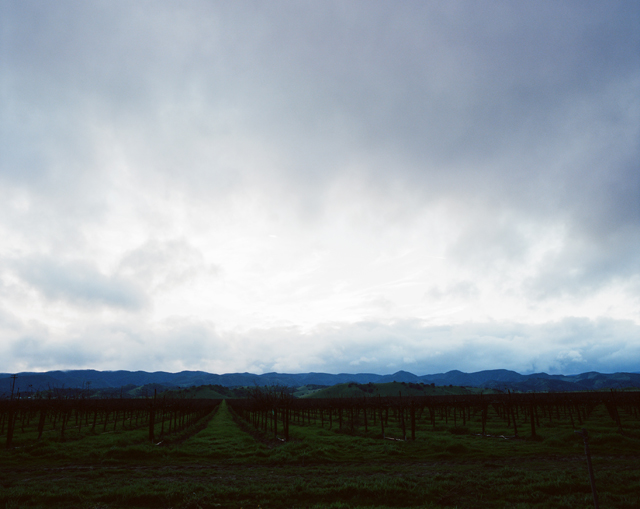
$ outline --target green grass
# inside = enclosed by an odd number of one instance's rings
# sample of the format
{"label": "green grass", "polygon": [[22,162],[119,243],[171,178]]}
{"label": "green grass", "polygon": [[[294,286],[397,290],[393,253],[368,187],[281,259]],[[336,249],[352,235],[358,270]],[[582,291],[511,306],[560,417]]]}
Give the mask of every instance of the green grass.
{"label": "green grass", "polygon": [[[287,507],[378,508],[404,507],[553,508],[593,507],[582,440],[564,419],[540,422],[539,439],[510,440],[477,436],[480,424],[474,416],[466,424],[438,421],[435,431],[425,415],[419,420],[415,441],[382,440],[379,427],[370,423],[367,433],[360,422],[352,434],[346,419],[341,431],[335,418],[331,430],[319,423],[291,424],[289,443],[273,440],[272,432],[261,434],[238,424],[225,402],[216,413],[208,416],[170,443],[157,445],[148,442],[148,428],[79,435],[72,440],[60,441],[54,436],[28,445],[17,430],[17,448],[0,451],[0,508],[23,507],[66,507],[99,508],[143,507],[188,509],[222,507],[283,508]],[[640,421],[632,416],[623,416],[624,434],[620,434],[604,408],[597,407],[582,426],[589,429],[591,450],[601,507],[640,508]],[[491,435],[512,435],[512,431],[492,412],[486,427]],[[386,435],[400,437],[400,429],[390,417]],[[523,423],[521,434],[528,438],[529,428]]]}

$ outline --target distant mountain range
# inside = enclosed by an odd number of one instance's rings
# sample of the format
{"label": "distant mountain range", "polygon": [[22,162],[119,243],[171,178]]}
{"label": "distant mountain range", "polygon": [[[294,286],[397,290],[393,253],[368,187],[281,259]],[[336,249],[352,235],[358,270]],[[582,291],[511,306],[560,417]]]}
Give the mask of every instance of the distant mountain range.
{"label": "distant mountain range", "polygon": [[[577,391],[615,388],[640,387],[640,373],[625,373],[603,374],[596,372],[589,372],[576,375],[551,375],[544,373],[525,375],[512,371],[499,369],[467,373],[455,370],[446,373],[418,376],[405,371],[399,371],[390,375],[381,375],[365,373],[355,374],[344,374],[311,373],[295,374],[267,373],[259,375],[249,373],[215,374],[199,371],[185,371],[178,373],[134,371],[107,371],[85,370],[53,371],[42,373],[25,372],[16,374],[15,391],[27,392],[49,389],[72,389],[76,388],[105,389],[117,389],[121,387],[153,385],[168,388],[207,385],[218,385],[229,387],[281,385],[291,387],[298,387],[307,385],[328,386],[352,382],[363,384],[370,383],[405,382],[487,388],[525,392],[568,391]],[[11,374],[0,373],[0,398],[10,395],[12,382]]]}

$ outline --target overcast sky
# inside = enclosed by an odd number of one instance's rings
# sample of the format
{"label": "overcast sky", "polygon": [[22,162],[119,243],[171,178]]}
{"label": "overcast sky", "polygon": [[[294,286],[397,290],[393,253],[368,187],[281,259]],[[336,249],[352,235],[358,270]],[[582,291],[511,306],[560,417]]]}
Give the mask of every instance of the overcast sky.
{"label": "overcast sky", "polygon": [[0,186],[0,372],[64,369],[201,370],[212,372],[393,372],[403,369],[418,374],[503,368],[524,372],[562,373],[640,371],[640,2],[631,1],[179,1],[65,1],[0,0],[1,53]]}

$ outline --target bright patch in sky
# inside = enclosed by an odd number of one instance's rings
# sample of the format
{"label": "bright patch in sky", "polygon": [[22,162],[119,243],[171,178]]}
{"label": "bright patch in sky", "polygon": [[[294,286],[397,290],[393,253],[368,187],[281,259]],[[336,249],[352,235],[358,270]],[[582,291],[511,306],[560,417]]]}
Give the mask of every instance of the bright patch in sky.
{"label": "bright patch in sky", "polygon": [[640,6],[636,1],[527,3],[501,2],[179,2],[44,2],[0,0],[1,45],[0,192],[0,372],[78,368],[229,372],[393,372],[403,368],[418,374],[503,368],[524,372],[638,371],[640,355]]}

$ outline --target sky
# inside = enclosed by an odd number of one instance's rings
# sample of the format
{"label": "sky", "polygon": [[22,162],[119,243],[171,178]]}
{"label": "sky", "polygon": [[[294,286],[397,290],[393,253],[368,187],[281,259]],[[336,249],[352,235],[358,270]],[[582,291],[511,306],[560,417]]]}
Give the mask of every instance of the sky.
{"label": "sky", "polygon": [[640,371],[640,4],[636,1],[290,1],[0,0],[0,373],[70,369],[233,372],[432,373],[494,369],[555,373]]}

